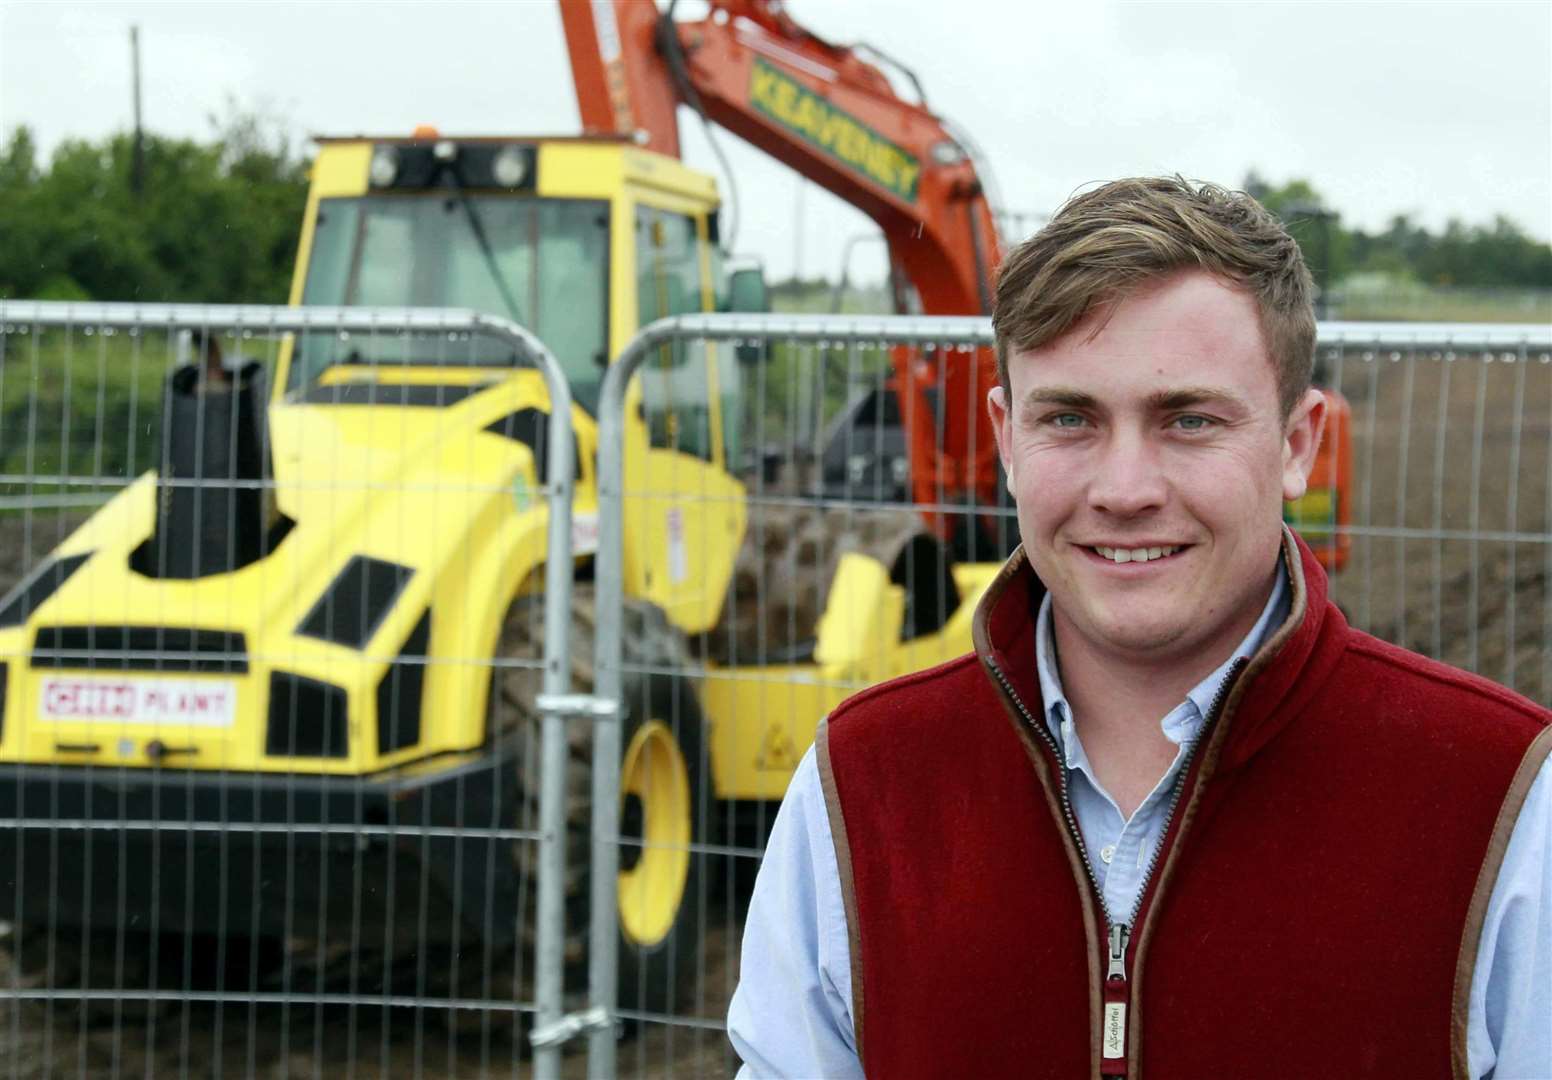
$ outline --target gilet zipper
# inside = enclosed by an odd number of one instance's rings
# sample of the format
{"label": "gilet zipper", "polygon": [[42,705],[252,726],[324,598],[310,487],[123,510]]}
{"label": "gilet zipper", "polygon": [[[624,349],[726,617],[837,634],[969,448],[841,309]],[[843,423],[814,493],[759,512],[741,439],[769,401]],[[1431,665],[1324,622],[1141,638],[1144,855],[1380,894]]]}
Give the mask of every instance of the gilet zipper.
{"label": "gilet zipper", "polygon": [[1057,765],[1059,803],[1065,824],[1087,875],[1106,928],[1106,972],[1101,989],[1102,1008],[1100,1016],[1101,1074],[1106,1077],[1124,1077],[1128,1074],[1127,1015],[1130,1004],[1130,946],[1135,936],[1136,922],[1160,860],[1169,831],[1181,801],[1196,752],[1207,741],[1220,716],[1227,695],[1249,661],[1242,657],[1236,660],[1220,684],[1199,735],[1188,744],[1173,785],[1160,842],[1148,862],[1134,904],[1125,921],[1115,922],[1104,902],[1103,892],[1078,826],[1069,788],[1065,758],[1057,741],[1045,724],[1036,721],[995,659],[986,659],[991,671],[1028,727],[1040,737],[1051,751]]}

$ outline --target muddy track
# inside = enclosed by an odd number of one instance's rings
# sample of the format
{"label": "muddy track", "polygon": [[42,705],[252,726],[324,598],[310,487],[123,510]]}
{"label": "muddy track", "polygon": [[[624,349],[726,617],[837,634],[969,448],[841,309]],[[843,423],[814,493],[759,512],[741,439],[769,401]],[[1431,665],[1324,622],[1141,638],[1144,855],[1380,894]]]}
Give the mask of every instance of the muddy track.
{"label": "muddy track", "polygon": [[[353,1006],[211,1004],[179,1001],[173,993],[150,1014],[143,1007],[107,1005],[88,1014],[71,1002],[0,1001],[0,1075],[18,1078],[100,1080],[122,1077],[252,1077],[274,1080],[311,1078],[528,1077],[532,1064],[503,1018],[482,1027],[462,1022],[458,1033],[452,1033],[444,1011],[368,1004]],[[618,1045],[618,1075],[651,1078],[730,1075],[735,1065],[722,1032],[685,1026],[648,1025]],[[708,1021],[725,1014],[725,987],[732,986],[730,932],[723,918],[708,925],[701,985],[707,988],[694,1011]],[[578,1040],[564,1059],[562,1074],[569,1079],[586,1076],[585,1046]],[[0,988],[12,985],[12,971],[0,950]]]}

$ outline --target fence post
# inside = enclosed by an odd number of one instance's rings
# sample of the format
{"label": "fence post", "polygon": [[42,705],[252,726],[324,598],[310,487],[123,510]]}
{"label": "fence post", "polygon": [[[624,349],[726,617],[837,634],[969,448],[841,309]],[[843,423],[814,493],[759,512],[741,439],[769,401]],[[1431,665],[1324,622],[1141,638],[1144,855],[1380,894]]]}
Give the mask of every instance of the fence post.
{"label": "fence post", "polygon": [[548,426],[548,491],[549,511],[544,616],[543,693],[551,702],[542,708],[539,885],[538,889],[534,1069],[535,1080],[559,1080],[561,1041],[545,1039],[542,1034],[561,1022],[564,1011],[564,976],[566,845],[567,722],[573,718],[567,708],[553,704],[569,695],[571,598],[574,570],[571,552],[571,530],[574,459],[570,387],[557,363],[543,367],[550,403]]}
{"label": "fence post", "polygon": [[608,1080],[616,1075],[614,1016],[617,1002],[618,940],[618,898],[617,894],[621,723],[623,719],[622,655],[623,571],[623,488],[625,396],[632,376],[649,349],[645,342],[662,335],[659,322],[633,339],[607,371],[600,390],[597,475],[599,512],[599,545],[595,560],[595,628],[594,695],[599,701],[615,703],[614,715],[597,719],[593,744],[590,887],[589,1005],[607,1021],[591,1029],[588,1045],[588,1076]]}

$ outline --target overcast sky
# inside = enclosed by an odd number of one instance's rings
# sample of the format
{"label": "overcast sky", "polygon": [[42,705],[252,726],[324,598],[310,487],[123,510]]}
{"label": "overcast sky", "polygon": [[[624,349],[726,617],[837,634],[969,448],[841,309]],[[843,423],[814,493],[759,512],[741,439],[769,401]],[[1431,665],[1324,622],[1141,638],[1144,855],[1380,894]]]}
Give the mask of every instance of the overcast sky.
{"label": "overcast sky", "polygon": [[[984,148],[1009,209],[1043,215],[1084,184],[1121,175],[1168,172],[1238,184],[1252,168],[1272,181],[1307,177],[1348,222],[1376,228],[1400,212],[1437,227],[1453,216],[1476,224],[1504,212],[1540,239],[1552,239],[1552,0],[1513,3],[1039,2],[1027,0],[788,0],[788,11],[808,29],[837,42],[867,41],[916,69],[934,109],[957,122]],[[569,133],[579,124],[557,7],[552,0],[291,3],[274,0],[83,3],[0,0],[0,133],[26,123],[48,149],[67,136],[94,138],[131,125],[128,27],[141,27],[145,125],[156,132],[203,138],[227,97],[275,114],[295,134],[400,133],[430,122],[446,133]],[[863,216],[724,133],[741,195],[739,249],[762,256],[771,274],[836,275],[846,238],[875,230]],[[690,163],[717,170],[697,123],[681,114]],[[875,279],[882,272],[882,245],[864,243],[855,252],[853,275]]]}

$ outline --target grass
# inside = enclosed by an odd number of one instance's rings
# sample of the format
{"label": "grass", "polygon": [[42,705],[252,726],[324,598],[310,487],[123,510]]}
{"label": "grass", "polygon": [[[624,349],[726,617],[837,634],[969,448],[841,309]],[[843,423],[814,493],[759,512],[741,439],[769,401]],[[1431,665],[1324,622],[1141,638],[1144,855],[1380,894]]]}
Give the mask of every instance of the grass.
{"label": "grass", "polygon": [[1388,281],[1384,288],[1371,288],[1363,280],[1355,280],[1335,289],[1332,299],[1332,318],[1351,321],[1421,321],[1487,323],[1552,323],[1552,290],[1448,288]]}
{"label": "grass", "polygon": [[77,491],[95,481],[124,482],[155,465],[160,440],[162,383],[174,355],[166,334],[18,328],[17,332],[0,334],[0,496]]}

